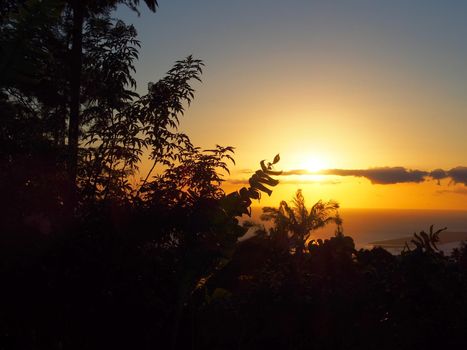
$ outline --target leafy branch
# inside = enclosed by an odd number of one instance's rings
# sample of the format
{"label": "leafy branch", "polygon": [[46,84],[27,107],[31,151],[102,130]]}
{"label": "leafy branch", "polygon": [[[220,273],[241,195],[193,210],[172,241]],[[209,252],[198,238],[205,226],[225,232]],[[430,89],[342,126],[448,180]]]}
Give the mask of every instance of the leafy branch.
{"label": "leafy branch", "polygon": [[242,187],[239,191],[233,192],[225,196],[221,201],[221,205],[228,215],[235,216],[241,216],[244,214],[251,216],[251,210],[250,206],[253,199],[260,199],[262,191],[270,196],[272,194],[272,190],[265,186],[275,186],[280,182],[272,177],[278,175],[282,174],[282,171],[275,171],[273,166],[280,161],[280,157],[278,153],[274,158],[272,162],[267,162],[263,159],[260,163],[261,169],[256,171],[249,179],[249,187]]}

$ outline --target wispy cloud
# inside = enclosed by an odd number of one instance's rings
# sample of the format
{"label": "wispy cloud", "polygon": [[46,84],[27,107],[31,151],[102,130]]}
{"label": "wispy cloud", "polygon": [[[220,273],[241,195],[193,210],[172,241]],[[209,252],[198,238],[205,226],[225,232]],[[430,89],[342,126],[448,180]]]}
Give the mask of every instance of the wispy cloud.
{"label": "wispy cloud", "polygon": [[[435,180],[439,182],[444,179],[448,179],[455,184],[463,184],[467,187],[467,167],[461,166],[446,170],[440,168],[430,171],[411,169],[399,166],[400,167],[377,167],[365,169],[325,169],[320,171],[314,172],[304,169],[295,169],[283,171],[281,178],[281,183],[299,184],[314,183],[322,183],[335,184],[340,182],[333,180],[327,181],[323,179],[318,180],[306,177],[299,179],[303,175],[321,175],[344,176],[362,177],[367,179],[373,184],[386,185],[404,183],[421,183],[426,181]],[[237,180],[233,179],[228,181],[232,183],[247,184],[249,180]],[[246,175],[254,173],[249,169],[245,169],[239,172]],[[294,178],[287,179],[288,176],[294,176]]]}
{"label": "wispy cloud", "polygon": [[442,169],[436,169],[430,172],[430,177],[435,180],[438,180],[438,184],[440,180],[444,179],[448,176],[446,171]]}
{"label": "wispy cloud", "polygon": [[305,169],[297,169],[293,170],[283,171],[282,175],[284,176],[295,175],[313,175],[317,173],[315,172],[311,172]]}
{"label": "wispy cloud", "polygon": [[450,178],[453,183],[461,183],[467,186],[467,167],[462,166],[458,166],[449,170],[438,169],[434,170],[430,173],[430,177],[438,181],[443,179]]}
{"label": "wispy cloud", "polygon": [[[334,179],[321,179],[299,178],[281,178],[280,181],[281,184],[291,184],[295,185],[306,184],[314,184],[331,185],[335,185],[340,183],[342,182]],[[227,182],[234,185],[247,185],[249,184],[248,179],[239,179],[231,178],[233,179],[228,179]]]}
{"label": "wispy cloud", "polygon": [[331,185],[336,185],[341,183],[342,182],[334,179],[301,179],[297,178],[299,179],[280,179],[280,183],[289,184],[299,184],[297,185],[304,184],[312,184]]}
{"label": "wispy cloud", "polygon": [[372,184],[386,184],[409,183],[419,183],[425,181],[425,178],[430,174],[428,172],[419,170],[412,170],[401,167],[378,167],[380,168],[360,169],[328,169],[320,172],[327,175],[364,177],[371,181]]}
{"label": "wispy cloud", "polygon": [[448,170],[447,174],[452,180],[453,182],[457,183],[461,183],[467,186],[467,167],[461,166]]}
{"label": "wispy cloud", "polygon": [[420,183],[425,181],[434,180],[438,181],[445,179],[449,179],[455,184],[459,183],[467,186],[467,167],[459,166],[448,170],[438,169],[430,171],[410,169],[403,167],[378,167],[366,169],[327,169],[316,172],[311,172],[301,169],[285,171],[282,175],[302,175],[315,174],[341,176],[350,176],[367,178],[372,184],[381,184],[385,185],[389,184],[406,183]]}

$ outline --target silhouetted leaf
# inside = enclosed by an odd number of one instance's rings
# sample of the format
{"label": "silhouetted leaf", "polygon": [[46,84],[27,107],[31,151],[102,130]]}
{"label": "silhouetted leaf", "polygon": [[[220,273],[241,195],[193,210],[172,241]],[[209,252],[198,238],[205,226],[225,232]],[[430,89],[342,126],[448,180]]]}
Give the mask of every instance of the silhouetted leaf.
{"label": "silhouetted leaf", "polygon": [[275,164],[279,162],[280,160],[280,156],[278,153],[274,158],[272,164]]}

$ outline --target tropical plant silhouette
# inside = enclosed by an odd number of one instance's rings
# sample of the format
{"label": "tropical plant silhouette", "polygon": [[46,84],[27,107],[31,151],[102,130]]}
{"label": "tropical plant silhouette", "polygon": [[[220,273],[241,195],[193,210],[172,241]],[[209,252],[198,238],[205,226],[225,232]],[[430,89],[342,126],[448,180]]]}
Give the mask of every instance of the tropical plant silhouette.
{"label": "tropical plant silhouette", "polygon": [[[431,225],[428,233],[422,231],[418,234],[414,233],[413,237],[410,241],[414,246],[415,244],[415,249],[429,253],[434,253],[440,251],[436,244],[440,241],[439,234],[448,228],[442,228],[435,231],[433,229],[433,225]],[[405,245],[404,250],[410,251],[410,248],[406,242]]]}
{"label": "tropical plant silhouette", "polygon": [[340,227],[342,222],[338,214],[339,203],[332,201],[324,202],[320,200],[316,203],[308,210],[305,204],[305,200],[302,190],[298,189],[292,201],[292,207],[285,201],[280,202],[279,208],[267,207],[263,208],[263,213],[260,220],[274,222],[274,227],[271,232],[272,235],[280,235],[288,241],[289,247],[298,254],[302,253],[313,231],[323,227],[330,223],[335,223]]}
{"label": "tropical plant silhouette", "polygon": [[[0,277],[0,349],[101,349],[105,348],[290,349],[360,349],[467,348],[467,247],[465,243],[449,257],[438,250],[439,235],[444,229],[414,234],[411,248],[396,256],[380,248],[356,250],[353,239],[344,233],[337,203],[320,201],[308,209],[302,192],[298,190],[291,204],[282,200],[278,208],[264,208],[262,219],[274,222],[271,230],[261,229],[251,239],[244,239],[249,226],[241,222],[242,215],[251,215],[252,202],[271,193],[281,172],[274,169],[280,160],[279,154],[270,162],[263,160],[247,186],[226,194],[222,186],[234,158],[234,147],[217,145],[207,150],[194,146],[188,136],[178,130],[181,118],[194,96],[193,82],[200,81],[204,63],[191,56],[176,62],[163,78],[149,85],[146,94],[137,94],[133,75],[140,46],[134,27],[112,17],[110,11],[119,3],[138,11],[138,0],[107,1],[5,0],[0,7]],[[338,225],[334,238],[312,240],[314,231],[331,223]],[[148,153],[151,164],[147,173],[140,174],[141,164]],[[159,6],[155,0],[144,1],[153,12]],[[130,176],[142,177],[131,184]]]}

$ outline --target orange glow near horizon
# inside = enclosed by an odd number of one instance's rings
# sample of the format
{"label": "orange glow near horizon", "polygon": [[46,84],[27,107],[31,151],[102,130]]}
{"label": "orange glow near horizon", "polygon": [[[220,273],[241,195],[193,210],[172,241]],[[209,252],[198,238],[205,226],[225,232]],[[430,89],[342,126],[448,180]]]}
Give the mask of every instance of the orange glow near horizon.
{"label": "orange glow near horizon", "polygon": [[[297,190],[302,189],[306,202],[310,206],[319,200],[335,200],[344,208],[419,209],[454,210],[467,210],[467,203],[464,192],[466,187],[461,184],[449,184],[448,180],[442,181],[440,186],[434,181],[428,181],[421,183],[405,183],[385,185],[373,184],[367,179],[354,177],[343,177],[323,175],[301,175],[299,176],[283,176],[279,177],[280,184],[274,188],[271,196],[263,195],[260,201],[256,201],[252,204],[257,207],[268,206],[277,207],[281,200],[290,201]],[[246,185],[226,182],[224,188],[226,192],[235,191]]]}
{"label": "orange glow near horizon", "polygon": [[[180,131],[189,135],[194,145],[210,150],[216,144],[235,147],[236,165],[232,165],[230,179],[223,186],[227,192],[239,189],[265,158],[270,160],[279,152],[282,158],[275,168],[286,171],[305,170],[313,173],[323,169],[367,169],[375,167],[402,167],[424,171],[467,166],[465,117],[467,113],[467,57],[465,5],[447,6],[440,4],[389,6],[373,3],[360,6],[327,2],[302,1],[292,4],[283,2],[266,8],[261,4],[251,5],[246,13],[243,5],[236,3],[225,12],[218,11],[212,17],[212,4],[204,4],[210,9],[205,11],[194,5],[196,16],[180,17],[180,10],[176,4],[165,4],[165,15],[154,21],[152,16],[135,17],[135,23],[145,22],[141,30],[144,53],[137,66],[138,86],[144,91],[149,79],[160,77],[171,67],[173,60],[190,53],[206,62],[201,83],[194,83],[195,97],[181,120]],[[442,181],[441,187],[432,181],[380,185],[371,183],[367,178],[309,174],[282,176],[271,197],[264,195],[258,205],[277,205],[282,200],[290,200],[298,188],[302,188],[308,201],[335,199],[345,208],[396,208],[467,209],[467,186]],[[215,3],[220,11],[225,5]],[[272,17],[264,15],[270,9]]]}

